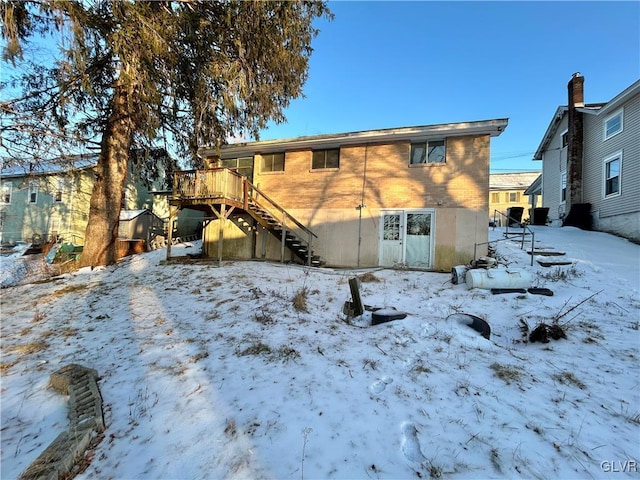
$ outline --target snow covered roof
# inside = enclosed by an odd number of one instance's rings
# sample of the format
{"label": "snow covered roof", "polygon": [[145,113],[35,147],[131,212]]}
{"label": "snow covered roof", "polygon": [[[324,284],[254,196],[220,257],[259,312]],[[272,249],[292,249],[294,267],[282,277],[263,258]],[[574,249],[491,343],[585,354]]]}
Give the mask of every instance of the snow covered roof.
{"label": "snow covered roof", "polygon": [[150,210],[146,209],[138,209],[134,210],[121,210],[119,218],[120,221],[127,221],[132,220],[139,216],[148,212],[150,214],[155,215]]}
{"label": "snow covered roof", "polygon": [[540,174],[540,172],[520,172],[518,173],[510,173],[490,174],[490,190],[518,190],[525,189],[532,184]]}
{"label": "snow covered roof", "polygon": [[13,178],[26,176],[43,175],[49,175],[76,170],[81,170],[97,166],[97,156],[87,157],[80,156],[69,159],[55,159],[45,162],[30,163],[26,162],[20,165],[15,165],[9,166],[0,170],[0,177],[5,178]]}

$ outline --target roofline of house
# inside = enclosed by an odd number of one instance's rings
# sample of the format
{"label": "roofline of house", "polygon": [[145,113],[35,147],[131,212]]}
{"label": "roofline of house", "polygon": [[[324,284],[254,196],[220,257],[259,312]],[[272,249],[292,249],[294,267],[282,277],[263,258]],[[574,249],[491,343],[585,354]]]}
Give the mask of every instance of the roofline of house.
{"label": "roofline of house", "polygon": [[542,160],[542,152],[545,150],[558,127],[564,116],[568,110],[568,106],[559,106],[556,110],[548,127],[534,155],[533,160]]}
{"label": "roofline of house", "polygon": [[54,161],[36,164],[25,164],[0,170],[0,178],[4,179],[13,178],[17,178],[29,176],[45,176],[71,172],[77,170],[86,170],[97,166],[97,155],[88,157],[86,156],[80,156],[69,160],[65,159],[60,163],[55,163]]}
{"label": "roofline of house", "polygon": [[337,134],[331,134],[312,136],[305,136],[293,138],[250,142],[224,145],[218,150],[214,147],[201,147],[198,152],[200,156],[205,157],[219,154],[222,158],[230,158],[257,153],[271,153],[286,150],[320,148],[336,148],[343,146],[402,141],[425,141],[431,139],[456,136],[477,135],[489,135],[493,137],[500,135],[508,125],[508,118],[490,120],[419,126],[361,131]]}
{"label": "roofline of house", "polygon": [[542,174],[540,174],[524,192],[524,195],[538,195],[542,193]]}
{"label": "roofline of house", "polygon": [[598,114],[606,114],[612,110],[618,107],[637,94],[640,93],[640,79],[631,85],[615,97],[599,110]]}
{"label": "roofline of house", "polygon": [[[579,112],[594,115],[603,115],[618,107],[632,97],[640,92],[640,79],[628,87],[609,102],[603,103],[585,104],[585,106],[577,109]],[[559,106],[557,109],[533,158],[535,160],[542,160],[542,156],[543,152],[547,147],[552,137],[555,133],[560,122],[568,110],[568,106]]]}
{"label": "roofline of house", "polygon": [[[501,173],[490,173],[489,180],[489,190],[492,191],[521,190],[529,187],[530,183],[525,184],[517,183],[516,177],[525,175],[530,178],[535,175],[537,177],[541,175],[541,171],[525,171],[521,172]],[[496,183],[501,177],[512,177],[513,181],[510,183]],[[530,180],[530,182],[534,181],[535,180]]]}

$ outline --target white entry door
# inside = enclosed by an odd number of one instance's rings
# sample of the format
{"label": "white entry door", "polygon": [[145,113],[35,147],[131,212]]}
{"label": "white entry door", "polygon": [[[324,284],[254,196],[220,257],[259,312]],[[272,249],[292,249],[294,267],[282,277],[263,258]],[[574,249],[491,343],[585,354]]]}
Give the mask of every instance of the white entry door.
{"label": "white entry door", "polygon": [[432,210],[407,210],[405,211],[390,211],[382,212],[382,216],[380,236],[380,265],[390,267],[403,265],[408,267],[429,269],[432,265],[433,237],[432,233],[434,214]]}
{"label": "white entry door", "polygon": [[418,211],[416,212],[405,212],[406,218],[405,223],[406,227],[405,232],[405,266],[416,268],[431,268],[431,243],[432,215],[430,212]]}
{"label": "white entry door", "polygon": [[387,211],[382,214],[380,241],[380,265],[391,267],[395,265],[402,264],[403,260],[403,256],[402,239],[404,226],[402,222],[404,216],[402,211],[393,212]]}

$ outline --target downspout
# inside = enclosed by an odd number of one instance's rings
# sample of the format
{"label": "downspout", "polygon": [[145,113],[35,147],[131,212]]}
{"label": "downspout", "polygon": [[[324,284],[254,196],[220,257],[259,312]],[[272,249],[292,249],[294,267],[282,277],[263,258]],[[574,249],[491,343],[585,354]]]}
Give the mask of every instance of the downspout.
{"label": "downspout", "polygon": [[361,194],[361,199],[360,204],[356,207],[359,212],[358,233],[357,263],[357,267],[360,268],[360,260],[362,237],[361,231],[362,229],[362,209],[367,207],[364,202],[365,200],[366,174],[367,162],[368,147],[368,143],[365,147],[365,152],[363,174],[363,178]]}

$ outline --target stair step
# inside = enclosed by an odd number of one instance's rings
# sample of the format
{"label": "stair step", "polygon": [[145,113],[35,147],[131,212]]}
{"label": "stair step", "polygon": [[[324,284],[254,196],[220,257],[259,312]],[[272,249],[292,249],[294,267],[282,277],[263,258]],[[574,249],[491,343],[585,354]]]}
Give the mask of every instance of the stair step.
{"label": "stair step", "polygon": [[571,265],[575,262],[571,261],[548,261],[538,260],[538,264],[539,264],[544,267],[551,267],[560,266]]}
{"label": "stair step", "polygon": [[535,250],[532,252],[530,251],[526,252],[530,255],[533,253],[533,255],[544,256],[563,256],[567,254],[564,252],[545,250]]}

